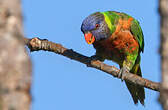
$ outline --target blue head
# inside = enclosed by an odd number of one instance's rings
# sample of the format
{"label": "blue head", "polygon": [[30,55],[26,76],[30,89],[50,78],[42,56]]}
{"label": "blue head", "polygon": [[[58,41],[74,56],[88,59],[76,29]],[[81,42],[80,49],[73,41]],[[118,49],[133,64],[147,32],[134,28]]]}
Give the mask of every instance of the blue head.
{"label": "blue head", "polygon": [[85,39],[88,44],[92,44],[94,41],[98,41],[106,38],[109,37],[109,32],[110,34],[107,24],[105,23],[104,16],[104,15],[99,12],[97,12],[89,16],[85,19],[84,20],[81,26],[81,30],[85,35]]}

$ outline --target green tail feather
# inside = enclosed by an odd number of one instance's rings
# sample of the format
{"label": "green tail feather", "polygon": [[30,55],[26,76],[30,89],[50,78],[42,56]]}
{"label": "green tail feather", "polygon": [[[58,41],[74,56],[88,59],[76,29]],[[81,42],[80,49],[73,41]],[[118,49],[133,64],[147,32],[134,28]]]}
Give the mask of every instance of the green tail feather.
{"label": "green tail feather", "polygon": [[[135,104],[139,103],[138,102],[138,99],[143,106],[144,104],[145,94],[144,87],[142,87],[138,85],[133,84],[127,81],[125,81],[125,82],[130,93],[132,97]],[[136,59],[139,60],[138,62],[137,60],[135,65],[130,72],[133,73],[134,73],[142,77],[141,70],[139,63],[140,60],[140,55],[139,58]]]}

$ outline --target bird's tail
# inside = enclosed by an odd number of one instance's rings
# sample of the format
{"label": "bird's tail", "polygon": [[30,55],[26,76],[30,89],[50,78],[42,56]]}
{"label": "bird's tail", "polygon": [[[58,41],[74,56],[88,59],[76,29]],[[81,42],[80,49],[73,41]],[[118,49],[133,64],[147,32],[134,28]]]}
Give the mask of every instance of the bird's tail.
{"label": "bird's tail", "polygon": [[[139,103],[138,102],[138,99],[143,106],[144,104],[145,94],[144,87],[142,87],[138,85],[136,85],[127,81],[125,81],[125,82],[130,93],[132,97],[135,104]],[[140,56],[138,56],[139,58],[137,58],[137,61],[136,61],[134,66],[130,72],[133,73],[134,73],[142,77],[140,65],[140,61]]]}

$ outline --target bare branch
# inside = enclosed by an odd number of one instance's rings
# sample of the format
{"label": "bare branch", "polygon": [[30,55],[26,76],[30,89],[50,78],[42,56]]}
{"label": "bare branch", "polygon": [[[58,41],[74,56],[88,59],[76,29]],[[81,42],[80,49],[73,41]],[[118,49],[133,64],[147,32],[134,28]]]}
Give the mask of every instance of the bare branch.
{"label": "bare branch", "polygon": [[[71,49],[68,49],[59,44],[54,43],[49,41],[45,39],[34,38],[30,39],[25,38],[25,43],[29,48],[32,51],[37,51],[42,50],[46,51],[55,52],[57,54],[59,54],[65,56],[69,58],[80,62],[87,65],[87,66],[92,67],[105,72],[113,76],[118,78],[118,75],[119,69],[113,66],[110,66],[101,62],[97,60],[93,60],[89,57],[82,55],[76,52]],[[134,74],[128,73],[124,76],[124,80],[126,80],[138,85],[143,86],[149,89],[156,90],[154,91],[159,91],[160,89],[159,83],[153,82],[138,76]]]}

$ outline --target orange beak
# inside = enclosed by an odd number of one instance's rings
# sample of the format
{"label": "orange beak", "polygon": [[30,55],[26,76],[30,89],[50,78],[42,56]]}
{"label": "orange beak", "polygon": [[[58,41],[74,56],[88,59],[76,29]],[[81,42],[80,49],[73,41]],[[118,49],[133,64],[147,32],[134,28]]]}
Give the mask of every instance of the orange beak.
{"label": "orange beak", "polygon": [[87,33],[83,36],[85,36],[85,39],[88,44],[90,44],[94,43],[95,39],[95,38],[92,33]]}

